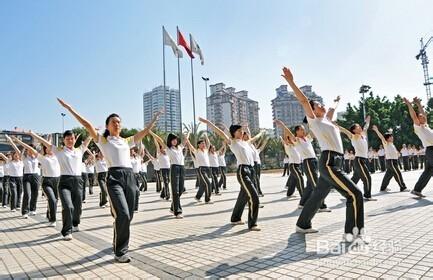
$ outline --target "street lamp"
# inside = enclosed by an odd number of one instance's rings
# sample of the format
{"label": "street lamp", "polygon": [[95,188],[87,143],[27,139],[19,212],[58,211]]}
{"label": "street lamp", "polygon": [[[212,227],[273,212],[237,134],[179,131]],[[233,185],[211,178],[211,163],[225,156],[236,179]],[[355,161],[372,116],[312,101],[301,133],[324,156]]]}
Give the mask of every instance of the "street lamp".
{"label": "street lamp", "polygon": [[61,113],[62,119],[62,132],[64,132],[64,117],[67,115],[65,113]]}
{"label": "street lamp", "polygon": [[207,113],[208,102],[207,98],[208,98],[207,84],[209,80],[209,78],[207,77],[202,77],[202,78],[205,83],[205,88],[206,104],[206,118],[208,118]]}

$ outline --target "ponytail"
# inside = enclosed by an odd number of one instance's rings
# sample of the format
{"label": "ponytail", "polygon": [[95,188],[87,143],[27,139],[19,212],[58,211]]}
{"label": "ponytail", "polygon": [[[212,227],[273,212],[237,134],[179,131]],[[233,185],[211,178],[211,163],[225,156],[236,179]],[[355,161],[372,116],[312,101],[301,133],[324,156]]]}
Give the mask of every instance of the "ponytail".
{"label": "ponytail", "polygon": [[111,134],[109,133],[108,129],[105,129],[104,134],[103,132],[103,137],[106,138]]}

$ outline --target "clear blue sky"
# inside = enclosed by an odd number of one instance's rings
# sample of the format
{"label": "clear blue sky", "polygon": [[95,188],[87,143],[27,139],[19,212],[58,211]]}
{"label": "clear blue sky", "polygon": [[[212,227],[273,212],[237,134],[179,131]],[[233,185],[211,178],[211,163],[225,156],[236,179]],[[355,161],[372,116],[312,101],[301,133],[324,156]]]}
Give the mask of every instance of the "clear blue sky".
{"label": "clear blue sky", "polygon": [[[377,94],[392,96],[398,93],[411,97],[417,95],[425,98],[421,65],[413,58],[418,53],[420,36],[433,35],[432,1],[278,1],[242,1],[238,0],[202,1],[154,1],[130,0],[124,1],[92,0],[59,1],[53,0],[0,1],[0,89],[2,108],[0,112],[0,129],[10,129],[16,126],[42,132],[61,131],[61,109],[54,98],[62,97],[97,126],[103,125],[106,116],[113,111],[121,114],[125,127],[142,127],[142,93],[162,83],[161,26],[165,25],[174,38],[177,24],[186,37],[191,32],[202,48],[205,56],[205,66],[195,61],[197,115],[205,115],[204,85],[201,76],[209,76],[212,83],[223,82],[238,89],[248,90],[251,98],[260,101],[260,122],[262,127],[272,127],[270,100],[275,97],[275,89],[283,82],[280,76],[281,66],[286,65],[291,67],[299,84],[312,84],[317,93],[323,96],[327,105],[339,93],[344,102],[357,100],[359,86],[364,83],[371,85]],[[192,122],[190,72],[188,59],[181,60],[182,74],[183,122]],[[176,61],[167,48],[167,85],[177,88]],[[67,128],[79,125],[68,115],[65,120]],[[428,53],[433,60],[433,44]]]}

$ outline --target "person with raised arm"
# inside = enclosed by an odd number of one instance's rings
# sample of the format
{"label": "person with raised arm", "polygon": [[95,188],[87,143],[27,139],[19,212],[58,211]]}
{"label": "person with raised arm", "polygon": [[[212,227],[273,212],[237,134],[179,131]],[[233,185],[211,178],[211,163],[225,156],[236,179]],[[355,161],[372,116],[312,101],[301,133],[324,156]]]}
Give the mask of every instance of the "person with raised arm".
{"label": "person with raised arm", "polygon": [[[261,131],[253,137],[251,137],[251,133],[249,129],[248,123],[244,123],[245,131],[243,136],[243,140],[247,142],[250,146],[250,147],[253,152],[254,163],[253,168],[253,178],[255,179],[254,184],[260,197],[264,196],[262,191],[261,188],[259,174],[258,176],[257,170],[261,162],[259,153],[254,145],[254,141],[255,142],[263,135],[263,131]],[[263,208],[263,204],[258,207]]]}
{"label": "person with raised arm", "polygon": [[[298,151],[295,147],[295,145],[288,136],[284,135],[284,137],[279,136],[284,148],[285,152],[289,157],[289,177],[286,183],[287,191],[286,195],[289,199],[294,193],[295,189],[297,189],[301,198],[303,197],[304,193],[304,183],[302,174],[300,169],[301,161],[300,155]],[[305,206],[303,204],[299,204],[297,209],[301,209]]]}
{"label": "person with raised arm", "polygon": [[[16,209],[20,209],[21,201],[21,197],[23,189],[23,171],[24,165],[22,160],[22,156],[21,152],[9,136],[5,135],[6,138],[12,147],[14,151],[13,151],[11,160],[8,161],[9,165],[8,167],[9,173],[10,200],[10,208],[13,213]],[[28,218],[28,214],[23,212],[22,214],[24,218]],[[27,197],[29,194],[27,192]],[[25,199],[24,198],[23,203]]]}
{"label": "person with raised arm", "polygon": [[334,101],[335,105],[327,110],[323,105],[316,101],[309,100],[297,86],[294,81],[293,76],[289,69],[284,66],[282,75],[286,80],[294,92],[295,96],[302,106],[305,112],[309,126],[318,141],[322,151],[319,163],[319,168],[320,176],[315,190],[310,198],[306,203],[297,221],[297,232],[304,233],[313,233],[318,231],[311,227],[311,221],[317,211],[328,194],[331,188],[334,188],[347,199],[346,220],[343,239],[348,242],[352,241],[357,237],[365,242],[364,215],[364,204],[361,191],[357,188],[356,184],[343,174],[341,167],[341,163],[343,159],[343,147],[339,129],[331,122],[337,105],[339,101],[339,96]]}
{"label": "person with raised arm", "polygon": [[2,207],[7,209],[7,205],[10,205],[11,190],[10,189],[10,176],[9,172],[10,168],[10,162],[12,159],[12,157],[10,153],[5,154],[7,155],[1,154],[3,156],[1,156],[4,161],[4,169],[3,186],[2,203]]}
{"label": "person with raised arm", "polygon": [[259,196],[263,197],[264,195],[261,189],[261,184],[260,180],[261,176],[261,163],[260,154],[265,148],[268,142],[268,138],[267,138],[258,143],[257,144],[256,139],[252,139],[251,144],[252,142],[252,148],[254,152],[255,163],[254,167],[256,178],[256,183],[258,187],[259,192]]}
{"label": "person with raised arm", "polygon": [[227,186],[227,180],[226,176],[227,170],[225,157],[226,149],[226,143],[224,142],[218,152],[218,161],[219,165],[220,179],[218,183],[219,184],[219,188],[221,188],[224,190],[226,190]]}
{"label": "person with raised arm", "polygon": [[414,109],[410,101],[405,98],[403,99],[408,108],[411,118],[413,122],[414,128],[415,133],[421,141],[423,146],[425,149],[425,165],[424,170],[416,183],[414,188],[410,193],[421,198],[425,197],[422,193],[422,191],[425,187],[433,174],[433,130],[429,126],[427,122],[427,116],[419,98],[415,97],[413,101],[418,109],[418,114]]}
{"label": "person with raised arm", "polygon": [[72,240],[72,232],[79,231],[79,227],[82,210],[83,187],[82,172],[82,158],[91,139],[87,138],[78,148],[75,148],[76,138],[74,132],[70,130],[66,130],[63,134],[63,147],[56,147],[45,139],[30,130],[30,135],[47,148],[47,153],[53,152],[57,158],[60,166],[60,178],[58,186],[58,195],[61,201],[62,207],[62,222],[63,224],[61,233],[65,241]]}
{"label": "person with raised arm", "polygon": [[219,190],[218,175],[219,165],[218,158],[218,154],[214,145],[210,143],[207,133],[205,133],[204,136],[208,152],[209,161],[210,167],[211,183],[212,187],[211,191],[215,193],[216,196],[221,195]]}
{"label": "person with raised arm", "polygon": [[[139,189],[141,181],[141,177],[139,173],[141,168],[141,163],[142,159],[139,155],[137,146],[134,147],[130,149],[130,154],[132,169],[136,183],[137,188],[136,189],[135,201],[134,208],[134,212],[138,214],[139,205],[139,201],[140,193]],[[141,143],[137,143],[138,146]]]}
{"label": "person with raised arm", "polygon": [[[157,112],[147,127],[137,133],[133,136],[126,138],[120,136],[122,126],[120,117],[116,114],[110,114],[106,119],[105,124],[106,130],[101,136],[91,123],[76,112],[71,106],[58,98],[59,103],[73,115],[85,128],[103,154],[107,162],[108,168],[107,190],[111,207],[111,211],[114,218],[114,238],[113,243],[115,256],[115,260],[122,263],[130,262],[131,259],[128,254],[128,250],[130,234],[130,225],[134,212],[136,189],[136,181],[133,174],[129,150],[142,140],[142,138],[146,136],[155,124],[161,112]],[[70,234],[69,228],[65,228],[65,233]],[[68,204],[64,204],[64,209]],[[69,143],[68,139],[65,144]],[[62,178],[60,184],[62,186]]]}
{"label": "person with raised arm", "polygon": [[384,192],[389,191],[388,186],[392,177],[395,179],[400,187],[400,192],[408,191],[408,190],[404,182],[397,162],[399,157],[399,153],[393,142],[394,139],[392,133],[385,133],[383,136],[378,129],[376,125],[372,125],[372,129],[377,135],[380,139],[384,147],[385,151],[387,169],[382,181],[380,191]]}
{"label": "person with raised arm", "polygon": [[142,159],[141,169],[139,173],[141,177],[142,183],[142,184],[139,190],[144,192],[147,191],[148,184],[147,179],[147,165],[150,160],[151,159],[145,160],[144,161],[145,155],[144,145],[141,142],[140,144],[140,149],[139,153]]}
{"label": "person with raised arm", "polygon": [[14,138],[14,141],[24,147],[28,153],[37,158],[41,166],[42,174],[42,190],[48,200],[48,204],[47,217],[51,227],[56,227],[56,219],[58,196],[58,187],[60,175],[60,166],[57,158],[54,154],[53,151],[49,150],[46,146],[42,146],[42,153],[40,153],[33,147],[23,142],[17,138]]}
{"label": "person with raised arm", "polygon": [[[170,212],[174,214],[175,218],[179,219],[183,218],[182,212],[183,212],[180,200],[181,195],[185,190],[184,183],[185,185],[185,156],[183,152],[185,146],[181,144],[181,139],[177,135],[170,133],[168,135],[165,143],[159,136],[152,132],[151,133],[156,140],[165,150],[169,158],[171,164],[170,169],[170,177],[171,189],[172,201],[171,205]],[[186,135],[185,137],[184,141],[186,141]]]}
{"label": "person with raised arm", "polygon": [[376,201],[377,199],[371,197],[371,193],[372,183],[371,177],[368,166],[368,144],[367,133],[370,123],[370,116],[367,116],[364,127],[357,123],[352,125],[349,130],[339,126],[341,132],[345,134],[351,141],[351,143],[355,150],[354,169],[354,173],[351,179],[356,185],[361,178],[364,186],[364,198],[368,201]]}
{"label": "person with raised arm", "polygon": [[167,153],[167,149],[165,145],[163,146],[159,143],[156,137],[156,135],[152,130],[150,133],[153,138],[156,151],[156,157],[158,161],[160,170],[161,182],[163,186],[160,195],[161,200],[165,200],[169,201],[170,199],[170,170],[171,166],[170,159]]}
{"label": "person with raised arm", "polygon": [[252,150],[249,142],[243,140],[244,132],[241,125],[231,125],[229,129],[230,137],[221,129],[211,122],[203,118],[199,118],[200,121],[208,125],[208,128],[212,130],[224,140],[225,140],[236,158],[238,167],[237,172],[237,178],[241,188],[231,216],[231,223],[235,225],[243,224],[245,223],[241,220],[242,214],[246,204],[248,203],[248,228],[252,231],[260,231],[260,229],[257,225],[258,214],[259,210],[259,196],[255,185],[254,170],[254,159],[253,150]]}
{"label": "person with raised arm", "polygon": [[107,163],[102,152],[98,151],[95,155],[94,153],[95,161],[95,167],[97,175],[97,179],[100,190],[99,201],[99,205],[101,208],[105,208],[107,203],[108,203],[107,194],[107,178],[108,170]]}
{"label": "person with raised arm", "polygon": [[[303,207],[310,197],[316,187],[318,180],[318,172],[317,168],[318,164],[317,158],[312,144],[313,140],[313,136],[311,132],[307,133],[304,126],[301,124],[295,126],[295,136],[291,131],[281,120],[276,119],[274,122],[277,126],[281,127],[292,143],[294,143],[295,147],[299,153],[302,158],[302,164],[305,174],[307,178],[306,187],[304,190],[299,204]],[[327,208],[327,206],[324,201],[317,212],[331,212],[331,210]],[[289,161],[290,163],[290,156]]]}
{"label": "person with raised arm", "polygon": [[199,179],[199,188],[195,197],[196,202],[201,202],[201,198],[204,192],[205,196],[205,203],[210,203],[212,190],[211,177],[210,161],[209,158],[207,142],[201,138],[197,143],[197,148],[193,147],[188,138],[185,142],[196,163],[198,171]]}

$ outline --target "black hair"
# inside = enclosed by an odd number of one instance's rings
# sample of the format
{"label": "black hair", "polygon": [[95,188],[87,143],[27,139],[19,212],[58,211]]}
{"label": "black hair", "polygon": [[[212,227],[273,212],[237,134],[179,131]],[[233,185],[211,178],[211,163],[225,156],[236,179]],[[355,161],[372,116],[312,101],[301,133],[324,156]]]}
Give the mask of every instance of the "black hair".
{"label": "black hair", "polygon": [[71,130],[66,130],[63,134],[63,139],[67,138],[65,137],[74,136],[75,135],[73,131]]}
{"label": "black hair", "polygon": [[385,133],[384,136],[385,140],[389,140],[388,139],[393,136],[393,134],[391,133]]}
{"label": "black hair", "polygon": [[309,103],[312,109],[313,111],[314,109],[315,101],[313,100],[309,100]]}
{"label": "black hair", "polygon": [[354,134],[354,131],[359,124],[356,123],[352,125],[349,129],[350,132]]}
{"label": "black hair", "polygon": [[[114,117],[120,118],[120,116],[118,114],[114,113],[111,114],[106,118],[105,125],[108,126],[110,119]],[[108,129],[105,129],[104,134],[103,132],[103,137],[106,138],[111,134],[109,133]]]}
{"label": "black hair", "polygon": [[42,144],[43,155],[46,155],[47,153],[47,147],[43,145]]}
{"label": "black hair", "polygon": [[202,140],[198,140],[197,145],[198,148],[198,144],[199,145],[205,141],[201,139]]}
{"label": "black hair", "polygon": [[303,120],[303,123],[308,124],[308,120],[306,115]]}
{"label": "black hair", "polygon": [[174,145],[171,144],[172,140],[177,139],[177,145],[174,147],[177,147],[181,142],[180,143],[180,139],[177,135],[170,133],[169,135],[168,133],[166,144],[168,148],[170,148]]}
{"label": "black hair", "polygon": [[234,135],[236,131],[242,128],[242,126],[240,125],[231,125],[229,129],[230,134],[233,139],[234,137]]}
{"label": "black hair", "polygon": [[294,129],[295,129],[295,133],[296,132],[302,128],[304,127],[301,125],[296,125]]}

